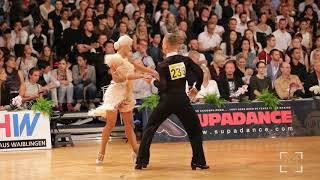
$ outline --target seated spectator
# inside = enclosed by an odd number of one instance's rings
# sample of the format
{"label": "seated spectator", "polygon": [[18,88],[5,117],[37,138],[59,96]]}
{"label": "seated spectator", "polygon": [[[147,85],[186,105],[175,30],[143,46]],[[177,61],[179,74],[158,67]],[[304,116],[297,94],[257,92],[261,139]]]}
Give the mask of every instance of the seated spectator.
{"label": "seated spectator", "polygon": [[250,84],[250,80],[254,73],[253,69],[249,68],[246,68],[244,74],[243,72],[243,76],[242,79],[244,84],[249,85]]}
{"label": "seated spectator", "polygon": [[74,94],[76,102],[77,103],[74,108],[75,111],[80,111],[82,102],[86,104],[89,110],[95,108],[94,101],[96,97],[96,91],[97,93],[96,84],[96,75],[95,68],[92,66],[87,64],[87,59],[83,56],[78,54],[77,59],[77,65],[74,65],[72,69],[73,82],[75,87],[74,88]]}
{"label": "seated spectator", "polygon": [[313,52],[311,61],[310,62],[310,72],[313,72],[314,70],[314,66],[316,62],[320,61],[320,49],[315,49]]}
{"label": "seated spectator", "polygon": [[272,87],[271,80],[270,78],[265,76],[266,70],[266,66],[265,62],[261,61],[259,61],[256,65],[256,69],[257,73],[256,75],[251,77],[250,80],[249,87],[250,91],[249,96],[251,100],[255,100],[257,97],[261,95],[262,91],[266,89],[267,90],[270,92],[272,91]]}
{"label": "seated spectator", "polygon": [[191,39],[188,45],[189,51],[189,52],[192,51],[197,51],[200,55],[200,59],[202,60],[206,60],[207,62],[207,60],[204,54],[203,53],[199,53],[199,44],[198,40],[194,38],[195,39]]}
{"label": "seated spectator", "polygon": [[285,62],[284,62],[280,64],[281,76],[275,80],[274,85],[276,92],[280,99],[284,99],[284,100],[293,98],[294,97],[304,97],[305,92],[304,89],[303,85],[300,80],[298,76],[294,75],[291,75],[291,68],[289,63]]}
{"label": "seated spectator", "polygon": [[310,55],[310,66],[312,67],[313,64],[312,64],[314,61],[314,54],[316,51],[320,51],[320,35],[318,35],[315,39],[315,44],[314,42],[313,48]]}
{"label": "seated spectator", "polygon": [[236,71],[236,62],[231,60],[229,61],[227,61],[224,67],[224,71],[226,71],[221,75],[219,81],[218,79],[218,84],[219,90],[221,97],[228,101],[234,102],[238,102],[240,100],[233,98],[229,97],[234,94],[243,84],[243,82],[240,76],[235,73]]}
{"label": "seated spectator", "polygon": [[306,66],[307,71],[309,71],[309,62],[307,50],[303,45],[302,47],[301,41],[302,39],[301,34],[299,35],[297,35],[292,39],[291,44],[288,49],[287,51],[286,58],[287,63],[289,58],[290,60],[290,54],[292,54],[292,52],[293,48],[297,48],[299,49],[301,54],[300,57],[299,62],[304,65]]}
{"label": "seated spectator", "polygon": [[44,47],[39,57],[40,62],[41,61],[45,61],[49,63],[52,68],[56,68],[58,67],[58,63],[56,62],[54,62],[54,57],[53,53],[54,54],[49,46],[44,46]]}
{"label": "seated spectator", "polygon": [[257,32],[265,33],[267,36],[271,34],[272,33],[272,29],[271,28],[267,23],[268,18],[267,14],[263,13],[261,13],[259,17],[259,24],[257,26]]}
{"label": "seated spectator", "polygon": [[206,96],[211,94],[215,94],[219,97],[220,97],[220,93],[218,87],[218,86],[215,80],[212,80],[209,69],[208,68],[205,64],[203,64],[199,67],[201,67],[204,73],[202,87],[201,85],[201,89],[198,93],[196,97],[198,99],[204,98]]}
{"label": "seated spectator", "polygon": [[239,53],[236,56],[237,60],[239,56],[243,56],[246,60],[246,67],[254,68],[255,65],[257,60],[256,61],[256,56],[255,52],[251,50],[250,45],[250,41],[247,39],[242,39],[241,45],[241,49]]}
{"label": "seated spectator", "polygon": [[280,53],[280,51],[276,49],[273,49],[270,53],[272,59],[270,63],[270,64],[267,65],[267,77],[269,77],[271,79],[272,83],[279,77],[281,73],[280,68],[279,68],[282,61]]}
{"label": "seated spectator", "polygon": [[291,52],[291,59],[290,63],[291,67],[291,74],[293,75],[297,75],[304,84],[306,84],[308,76],[307,69],[306,71],[306,66],[304,65],[300,62],[301,56],[301,54],[300,49],[296,48],[293,48]]}
{"label": "seated spectator", "polygon": [[8,102],[7,95],[6,96],[5,81],[7,80],[7,76],[4,68],[0,68],[0,111],[5,109],[4,108],[3,106],[10,104],[10,102]]}
{"label": "seated spectator", "polygon": [[163,57],[162,59],[162,54],[160,45],[161,41],[161,37],[160,33],[152,33],[151,36],[152,40],[151,38],[151,43],[148,48],[148,51],[156,66],[157,66],[158,63],[162,61]]}
{"label": "seated spectator", "polygon": [[40,70],[36,68],[31,68],[28,75],[28,80],[22,85],[20,91],[20,95],[22,98],[22,102],[27,104],[26,105],[33,102],[38,98],[41,97],[47,93],[46,88],[44,88],[39,84],[37,83],[39,79],[40,75]]}
{"label": "seated spectator", "polygon": [[7,79],[4,84],[6,88],[7,102],[11,102],[11,100],[15,97],[19,95],[19,92],[23,83],[24,83],[24,79],[22,71],[18,71],[16,68],[16,58],[13,56],[7,56],[4,63],[5,65],[5,70],[7,77]]}
{"label": "seated spectator", "polygon": [[239,70],[242,74],[242,76],[244,75],[248,66],[247,63],[247,61],[244,55],[240,54],[238,55],[236,61],[237,59],[237,66]]}
{"label": "seated spectator", "polygon": [[276,44],[276,40],[273,34],[271,34],[267,36],[266,39],[267,46],[258,54],[258,59],[261,60],[265,61],[266,64],[269,64],[272,59],[270,54],[271,50],[275,49]]}
{"label": "seated spectator", "polygon": [[148,43],[149,41],[149,35],[147,27],[147,23],[143,20],[141,20],[137,25],[137,27],[132,39],[133,39],[133,50],[137,50],[138,42],[139,44],[138,40],[143,39],[147,41]]}
{"label": "seated spectator", "polygon": [[[151,83],[148,82],[144,79],[137,79],[133,81],[133,93],[135,100],[136,98],[137,104],[141,104],[143,103],[143,99],[152,95],[158,93],[158,89]],[[137,64],[143,65],[143,62],[139,60],[137,60]]]}
{"label": "seated spectator", "polygon": [[226,58],[224,54],[220,53],[215,53],[214,58],[214,59],[211,64],[210,64],[208,68],[209,68],[210,74],[212,79],[216,81],[218,81],[219,80],[221,75],[222,75],[224,70],[224,66],[226,62]]}
{"label": "seated spectator", "polygon": [[38,68],[40,72],[40,77],[38,83],[39,84],[43,87],[44,87],[47,92],[48,90],[48,97],[52,100],[55,107],[58,108],[57,89],[60,85],[60,83],[57,79],[52,76],[51,71],[51,67],[48,61],[39,61],[38,64]]}
{"label": "seated spectator", "polygon": [[229,32],[229,36],[225,37],[227,38],[226,41],[221,43],[220,47],[225,55],[226,55],[232,58],[238,53],[239,47],[240,39],[238,39],[237,32],[232,30]]}
{"label": "seated spectator", "polygon": [[47,37],[43,34],[42,33],[42,24],[38,23],[40,24],[36,24],[34,28],[34,33],[29,36],[29,44],[32,50],[32,54],[33,53],[38,56],[40,55],[40,54],[43,50],[44,46],[48,45],[47,44]]}
{"label": "seated spectator", "polygon": [[132,55],[132,58],[135,60],[141,60],[143,62],[144,66],[149,67],[155,69],[155,67],[156,67],[154,62],[152,58],[152,57],[147,54],[148,42],[146,40],[140,39],[142,40],[139,40],[138,44],[138,48],[136,52]]}
{"label": "seated spectator", "polygon": [[244,38],[248,39],[250,43],[250,47],[251,51],[255,53],[255,55],[257,55],[262,51],[262,47],[260,43],[256,41],[253,33],[252,30],[248,29],[247,28],[244,32],[244,34],[243,38]]}
{"label": "seated spectator", "polygon": [[175,16],[171,13],[168,13],[165,19],[163,20],[161,20],[160,25],[160,30],[162,35],[166,35],[168,33],[172,33],[178,30],[178,26],[177,25]]}
{"label": "seated spectator", "polygon": [[71,70],[68,69],[67,63],[68,63],[65,58],[61,58],[59,61],[58,69],[54,69],[52,72],[53,77],[57,79],[60,83],[60,85],[58,89],[58,96],[59,110],[62,111],[63,111],[63,103],[65,103],[65,97],[67,100],[67,107],[68,111],[73,111],[73,105],[72,107],[73,99],[73,86],[72,81],[73,81],[72,77],[72,73]]}
{"label": "seated spectator", "polygon": [[316,61],[314,65],[314,71],[309,75],[308,80],[306,91],[308,97],[312,96],[312,94],[309,90],[310,87],[315,86],[320,86],[320,61]]}
{"label": "seated spectator", "polygon": [[14,50],[15,42],[13,38],[12,37],[11,31],[9,28],[5,30],[2,34],[2,36],[0,36],[0,47],[3,47],[7,49],[10,53],[10,54],[14,55]]}
{"label": "seated spectator", "polygon": [[215,24],[213,23],[209,23],[207,26],[207,31],[200,33],[198,37],[199,46],[199,50],[202,52],[210,54],[212,54],[217,47],[219,47],[220,44],[222,40],[220,36],[214,32],[215,28]]}
{"label": "seated spectator", "polygon": [[23,56],[18,58],[16,64],[16,68],[17,70],[21,70],[23,73],[24,79],[27,79],[29,72],[30,69],[34,67],[36,67],[38,59],[32,56],[32,50],[30,46],[31,45],[25,45],[24,50]]}
{"label": "seated spectator", "polygon": [[14,24],[13,30],[11,32],[11,36],[12,40],[14,43],[14,54],[18,57],[22,55],[23,53],[23,47],[27,42],[28,37],[28,33],[24,30],[22,26],[22,22],[21,20],[17,20]]}

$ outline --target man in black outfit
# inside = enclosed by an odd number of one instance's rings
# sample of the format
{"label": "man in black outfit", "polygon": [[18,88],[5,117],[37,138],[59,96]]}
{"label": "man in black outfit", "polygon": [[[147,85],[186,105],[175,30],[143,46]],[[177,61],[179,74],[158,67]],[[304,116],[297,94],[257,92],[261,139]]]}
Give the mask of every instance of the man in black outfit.
{"label": "man in black outfit", "polygon": [[193,154],[191,166],[194,171],[197,167],[203,169],[208,169],[205,158],[202,145],[202,129],[197,115],[190,103],[189,97],[185,94],[185,85],[187,74],[191,72],[197,77],[195,88],[191,89],[189,96],[192,98],[196,96],[198,90],[200,90],[203,79],[203,73],[200,67],[194,63],[191,59],[178,54],[179,41],[180,37],[178,33],[173,33],[165,36],[163,43],[163,50],[166,55],[166,59],[159,64],[159,69],[160,81],[157,80],[153,82],[158,88],[160,92],[160,101],[158,105],[152,113],[144,132],[140,146],[135,168],[138,169],[146,168],[149,162],[150,152],[150,146],[154,135],[159,126],[164,122],[169,115],[173,114],[177,115],[187,132],[192,146]]}

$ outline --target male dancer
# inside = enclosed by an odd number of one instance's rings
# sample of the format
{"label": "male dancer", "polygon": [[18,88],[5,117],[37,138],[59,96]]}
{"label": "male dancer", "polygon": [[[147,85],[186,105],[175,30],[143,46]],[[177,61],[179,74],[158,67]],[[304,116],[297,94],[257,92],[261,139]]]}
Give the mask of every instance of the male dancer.
{"label": "male dancer", "polygon": [[177,54],[180,43],[180,37],[178,33],[172,33],[165,36],[163,43],[163,50],[166,55],[166,58],[159,66],[160,81],[157,80],[153,82],[158,88],[160,92],[160,101],[158,105],[152,113],[144,132],[140,146],[135,168],[138,169],[146,168],[149,162],[150,152],[150,146],[154,135],[159,126],[164,122],[169,115],[176,114],[188,133],[192,148],[193,154],[191,166],[194,171],[197,167],[201,169],[208,169],[205,158],[202,145],[202,129],[197,115],[190,103],[189,97],[185,94],[185,86],[187,74],[191,72],[197,77],[195,88],[191,89],[189,96],[192,98],[196,96],[198,90],[200,90],[203,79],[203,73],[200,67],[194,63],[191,59]]}

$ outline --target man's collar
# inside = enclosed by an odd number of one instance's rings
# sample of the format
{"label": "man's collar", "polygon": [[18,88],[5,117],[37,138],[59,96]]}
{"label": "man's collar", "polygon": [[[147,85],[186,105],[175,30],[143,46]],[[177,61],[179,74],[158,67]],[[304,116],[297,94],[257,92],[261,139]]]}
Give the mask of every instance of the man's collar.
{"label": "man's collar", "polygon": [[167,54],[166,53],[166,58],[169,58],[167,57],[178,55],[178,52],[171,52]]}

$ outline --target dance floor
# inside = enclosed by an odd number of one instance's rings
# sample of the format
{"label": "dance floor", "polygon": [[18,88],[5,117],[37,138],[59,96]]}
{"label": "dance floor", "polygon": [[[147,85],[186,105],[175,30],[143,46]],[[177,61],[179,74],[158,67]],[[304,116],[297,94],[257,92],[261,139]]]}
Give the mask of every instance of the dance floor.
{"label": "dance floor", "polygon": [[208,170],[200,170],[192,171],[190,167],[191,149],[188,143],[153,144],[150,164],[146,170],[140,171],[134,170],[129,145],[122,140],[115,140],[109,143],[104,164],[101,166],[95,166],[95,159],[98,149],[99,141],[75,141],[75,147],[69,147],[57,148],[52,150],[36,151],[10,152],[0,152],[0,180],[13,180],[26,179],[30,180],[65,179],[95,180],[96,179],[110,180],[123,179],[159,179],[168,180],[207,179],[211,180],[216,179],[244,180],[253,179],[253,180],[262,179],[274,180],[279,179],[319,180],[320,174],[320,136],[316,137],[302,137],[270,139],[247,139],[215,141],[208,141],[204,144],[207,161],[211,168]]}

